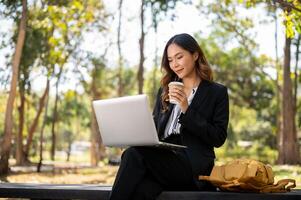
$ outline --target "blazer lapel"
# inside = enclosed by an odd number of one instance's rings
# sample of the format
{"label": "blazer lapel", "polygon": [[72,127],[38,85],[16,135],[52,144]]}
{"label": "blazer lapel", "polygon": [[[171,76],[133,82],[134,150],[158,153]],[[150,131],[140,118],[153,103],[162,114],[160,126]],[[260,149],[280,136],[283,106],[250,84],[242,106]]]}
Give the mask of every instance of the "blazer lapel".
{"label": "blazer lapel", "polygon": [[207,97],[208,91],[207,93],[210,83],[209,81],[203,80],[199,85],[197,89],[196,93],[190,105],[192,108],[196,109],[198,108],[200,103]]}
{"label": "blazer lapel", "polygon": [[[206,99],[208,92],[207,93],[210,83],[209,81],[203,80],[198,87],[198,88],[194,97],[190,105],[191,108],[197,109],[202,101]],[[174,107],[174,104],[169,104],[168,107],[168,111],[164,112],[166,113],[161,113],[161,116],[159,120],[158,127],[158,133],[159,139],[163,139],[166,125]]]}

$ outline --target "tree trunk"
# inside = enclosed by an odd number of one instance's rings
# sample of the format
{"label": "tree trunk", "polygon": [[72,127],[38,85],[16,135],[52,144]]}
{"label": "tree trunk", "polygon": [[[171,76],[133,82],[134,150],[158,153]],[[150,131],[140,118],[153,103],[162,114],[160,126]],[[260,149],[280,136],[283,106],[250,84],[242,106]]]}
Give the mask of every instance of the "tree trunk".
{"label": "tree trunk", "polygon": [[155,19],[154,22],[155,39],[155,50],[154,67],[152,81],[153,85],[152,92],[152,98],[151,106],[153,107],[155,102],[158,86],[157,73],[159,67],[158,56],[158,45],[157,41],[158,35],[158,29],[157,19]]}
{"label": "tree trunk", "polygon": [[56,133],[55,126],[58,119],[57,107],[59,95],[58,94],[58,88],[60,79],[63,69],[63,67],[61,67],[57,77],[56,88],[56,92],[55,103],[53,112],[53,116],[51,132],[52,133],[51,154],[51,160],[54,161],[55,159],[56,140]]}
{"label": "tree trunk", "polygon": [[94,112],[93,106],[92,105],[91,122],[91,155],[91,166],[97,166],[100,159],[100,148],[97,141],[97,135],[100,134],[99,131],[98,127],[97,129],[97,124]]}
{"label": "tree trunk", "polygon": [[[294,85],[293,102],[293,110],[294,122],[296,122],[297,106],[297,102],[298,78],[299,80],[298,72],[298,68],[299,54],[300,38],[300,34],[299,34],[295,44],[296,46],[296,54],[295,61],[294,78]],[[300,158],[299,151],[299,145],[298,140],[297,127],[295,123],[294,128],[294,136],[296,139],[296,148],[295,146],[297,153],[298,159]]]}
{"label": "tree trunk", "polygon": [[[97,166],[100,159],[102,159],[105,155],[105,149],[103,144],[102,141],[99,130],[94,111],[92,104],[91,105],[91,145],[90,150],[91,152],[90,157],[91,155],[90,163],[91,161],[91,166]],[[97,66],[95,66],[94,72],[92,75],[93,79],[92,77],[91,92],[92,100],[99,99],[101,99],[102,95],[102,93],[97,89],[101,86],[95,84],[97,78],[96,75],[97,74],[96,70],[102,70],[97,68],[99,67]]]}
{"label": "tree trunk", "polygon": [[20,89],[20,105],[18,109],[19,111],[19,127],[16,144],[16,165],[22,165],[24,160],[23,149],[23,136],[24,120],[24,116],[25,98],[25,93],[24,88]]}
{"label": "tree trunk", "polygon": [[[37,166],[37,172],[41,172],[42,163],[43,161],[43,150],[44,134],[44,130],[46,123],[47,115],[48,111],[49,97],[49,88],[46,96],[46,103],[44,116],[42,125],[40,133],[40,138],[39,155],[39,162]],[[47,84],[49,81],[50,80],[47,80]]]}
{"label": "tree trunk", "polygon": [[122,9],[123,0],[120,0],[119,3],[119,19],[118,23],[117,38],[118,54],[119,54],[118,65],[119,70],[118,71],[118,96],[123,96],[124,90],[124,86],[122,78],[123,66],[123,59],[121,51],[121,43],[120,39],[121,31]]}
{"label": "tree trunk", "polygon": [[276,60],[275,64],[276,72],[276,113],[276,133],[277,149],[280,149],[280,141],[281,133],[283,128],[282,125],[283,125],[281,117],[282,117],[281,98],[280,93],[281,95],[281,85],[280,81],[281,69],[279,62],[278,49],[278,24],[277,11],[277,7],[278,6],[274,5],[275,10],[274,14],[275,26],[275,33],[274,37],[275,41],[275,56]]}
{"label": "tree trunk", "polygon": [[72,138],[71,133],[72,135],[71,131],[69,135],[68,133],[67,143],[68,141],[67,152],[66,151],[67,155],[66,161],[69,162],[70,161],[71,151],[72,140],[71,136]]}
{"label": "tree trunk", "polygon": [[9,160],[11,145],[11,141],[13,125],[13,107],[16,94],[17,81],[18,75],[19,66],[22,54],[22,51],[25,39],[26,31],[27,6],[27,0],[22,0],[22,15],[19,27],[19,31],[16,45],[16,49],[13,57],[12,64],[12,78],[10,87],[10,91],[7,103],[4,126],[4,137],[3,141],[1,145],[2,149],[1,153],[0,166],[0,174],[3,175],[8,173],[9,169]]}
{"label": "tree trunk", "polygon": [[145,36],[144,27],[144,0],[141,0],[141,11],[140,15],[141,25],[141,37],[139,41],[140,51],[140,59],[138,71],[137,77],[138,79],[138,93],[141,94],[143,93],[144,78],[143,77],[144,70],[144,66],[143,66],[145,58],[144,55],[144,40]]}
{"label": "tree trunk", "polygon": [[30,147],[32,143],[33,136],[38,125],[38,124],[40,117],[41,114],[45,106],[45,100],[48,94],[49,90],[49,81],[47,78],[47,82],[45,90],[42,96],[39,101],[39,107],[36,115],[30,127],[27,139],[27,142],[24,149],[24,156],[25,162],[30,160],[28,159]]}
{"label": "tree trunk", "polygon": [[280,138],[280,145],[278,161],[279,164],[297,164],[299,161],[299,156],[297,139],[295,130],[295,119],[293,107],[292,83],[290,75],[290,60],[291,58],[290,53],[291,39],[287,37],[285,41],[284,58],[284,70],[283,77],[284,83],[283,81],[282,99],[283,127]]}
{"label": "tree trunk", "polygon": [[294,91],[293,95],[295,96],[293,98],[294,102],[293,100],[294,112],[295,112],[294,116],[296,116],[297,106],[297,97],[298,81],[298,69],[299,55],[299,51],[301,50],[299,50],[301,35],[299,34],[297,39],[296,42],[295,46],[296,46],[295,64],[294,75]]}

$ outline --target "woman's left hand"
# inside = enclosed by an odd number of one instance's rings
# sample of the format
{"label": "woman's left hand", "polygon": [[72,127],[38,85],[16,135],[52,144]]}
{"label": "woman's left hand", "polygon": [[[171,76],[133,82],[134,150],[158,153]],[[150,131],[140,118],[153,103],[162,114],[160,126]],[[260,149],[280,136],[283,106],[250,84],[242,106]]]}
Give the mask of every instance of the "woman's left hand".
{"label": "woman's left hand", "polygon": [[188,102],[187,97],[184,91],[184,88],[182,87],[178,87],[176,86],[169,89],[169,91],[170,98],[171,98],[175,99],[178,103],[180,107],[182,112],[185,113],[188,108]]}

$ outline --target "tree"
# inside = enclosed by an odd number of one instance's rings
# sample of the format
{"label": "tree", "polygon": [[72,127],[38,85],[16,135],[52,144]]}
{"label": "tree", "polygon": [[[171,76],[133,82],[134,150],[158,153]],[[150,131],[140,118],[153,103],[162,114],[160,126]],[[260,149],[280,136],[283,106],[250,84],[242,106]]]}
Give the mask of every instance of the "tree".
{"label": "tree", "polygon": [[[35,109],[38,110],[35,118],[31,121],[25,118],[24,113],[26,105],[29,109],[31,107],[27,98],[36,93],[31,90],[31,81],[34,79],[31,72],[40,67],[42,76],[47,76],[47,79],[54,72],[49,63],[49,38],[53,33],[50,28],[48,24],[44,23],[42,19],[45,17],[45,13],[39,8],[35,7],[30,7],[28,10],[28,16],[27,23],[26,38],[25,43],[23,49],[23,55],[20,62],[20,71],[18,80],[19,84],[20,102],[20,106],[18,107],[19,113],[19,128],[18,135],[16,139],[17,146],[16,151],[16,164],[20,165],[24,164],[29,161],[28,156],[31,142],[32,142],[33,135],[38,126],[39,118],[43,110],[45,102],[45,96],[42,96],[38,104],[38,108]],[[23,130],[24,124],[26,120],[32,122],[30,128],[25,149],[23,147]],[[47,89],[47,83],[46,85],[46,93],[48,93],[49,89]]]}
{"label": "tree", "polygon": [[[301,1],[290,1],[276,0],[274,1],[266,1],[265,3],[268,9],[274,5],[274,11],[278,8],[283,9],[283,14],[282,14],[286,32],[285,37],[284,53],[283,68],[283,75],[282,98],[282,108],[277,109],[281,112],[276,113],[282,114],[282,119],[277,122],[282,124],[277,126],[280,130],[277,131],[278,145],[278,164],[296,164],[300,162],[299,147],[297,138],[295,121],[296,119],[296,111],[295,100],[293,97],[293,87],[296,89],[297,85],[293,86],[291,78],[291,39],[295,36],[296,32],[301,33]],[[261,3],[263,2],[247,1],[245,6],[249,7],[256,6],[257,3]],[[276,66],[277,72],[279,71],[278,66],[277,68],[278,63],[276,61]],[[297,76],[293,77],[297,79]],[[278,76],[277,78],[277,83],[278,83]],[[281,99],[278,96],[277,99]],[[277,46],[276,49],[277,52]]]}
{"label": "tree", "polygon": [[283,124],[283,128],[281,132],[279,139],[280,139],[278,163],[281,164],[297,164],[300,162],[299,153],[298,141],[296,135],[295,114],[293,102],[292,84],[290,68],[291,67],[290,63],[291,59],[291,38],[286,37],[285,44],[284,64],[283,65],[284,69],[283,78],[282,107],[283,119],[282,117]]}
{"label": "tree", "polygon": [[118,90],[118,96],[123,96],[124,91],[123,87],[124,88],[125,83],[124,83],[122,78],[123,64],[123,57],[121,51],[121,40],[120,42],[121,34],[121,28],[122,22],[121,24],[122,16],[122,8],[123,0],[119,0],[119,12],[118,23],[117,38],[118,56]]}
{"label": "tree", "polygon": [[248,17],[237,17],[237,6],[234,4],[224,4],[219,2],[201,6],[206,9],[202,9],[203,14],[211,17],[214,27],[211,32],[209,37],[201,40],[197,34],[196,37],[200,42],[205,51],[212,68],[213,68],[215,79],[227,85],[232,91],[230,94],[233,103],[240,106],[245,106],[259,110],[270,105],[271,97],[274,94],[273,89],[270,85],[269,80],[272,80],[263,70],[268,60],[264,57],[258,57],[256,53],[258,46],[252,37],[254,37],[250,31],[254,26],[252,19]]}
{"label": "tree", "polygon": [[56,128],[59,117],[58,110],[59,91],[59,87],[61,79],[65,72],[65,67],[69,60],[69,59],[79,47],[82,42],[83,38],[83,34],[87,29],[93,25],[98,27],[100,31],[104,29],[103,22],[107,15],[103,11],[103,6],[102,1],[94,0],[88,2],[82,1],[72,0],[74,1],[60,2],[55,2],[51,1],[47,7],[47,12],[48,20],[51,24],[55,33],[49,40],[51,45],[50,52],[51,57],[52,55],[52,65],[59,70],[55,70],[56,84],[56,95],[53,113],[52,134],[51,157],[54,161],[55,157],[56,141]]}
{"label": "tree", "polygon": [[144,80],[143,76],[144,70],[144,66],[143,66],[145,58],[144,53],[144,40],[145,36],[144,23],[145,1],[146,0],[141,0],[140,13],[140,19],[141,33],[139,41],[139,49],[140,57],[138,71],[137,77],[138,79],[138,93],[141,94],[143,93],[143,84]]}
{"label": "tree", "polygon": [[296,1],[293,4],[294,7],[291,7],[291,4],[283,1],[277,1],[281,6],[284,11],[285,18],[284,21],[286,29],[284,53],[283,70],[283,76],[282,99],[282,128],[278,137],[279,139],[279,147],[278,164],[298,164],[300,161],[299,149],[296,131],[296,126],[295,122],[296,116],[296,111],[295,100],[293,97],[293,86],[291,78],[291,41],[295,34],[294,28],[296,28],[296,31],[301,33],[301,21],[300,23],[301,15],[301,10],[295,9],[301,6],[301,2]]}
{"label": "tree", "polygon": [[9,162],[8,164],[10,154],[11,142],[12,131],[13,125],[13,106],[16,94],[17,82],[19,66],[22,54],[22,51],[25,39],[26,33],[26,29],[27,7],[27,0],[22,0],[22,14],[19,26],[19,30],[18,37],[12,63],[12,77],[9,96],[7,103],[6,113],[5,116],[4,139],[1,145],[3,148],[1,152],[0,167],[0,174],[7,174],[9,170]]}
{"label": "tree", "polygon": [[[64,79],[64,74],[68,69],[64,68],[74,51],[78,49],[79,45],[83,40],[83,34],[90,27],[96,27],[100,30],[104,30],[104,21],[106,17],[102,1],[96,0],[92,0],[88,2],[75,0],[66,2],[50,1],[35,1],[31,3],[28,9],[28,20],[30,28],[25,33],[29,36],[25,41],[25,45],[22,52],[27,56],[20,60],[19,74],[19,90],[20,96],[19,119],[19,128],[17,140],[17,160],[20,165],[30,152],[32,142],[34,138],[34,133],[37,132],[39,119],[42,113],[48,93],[47,87],[43,96],[37,109],[36,115],[31,122],[25,150],[25,157],[24,159],[23,136],[23,123],[27,120],[24,116],[24,107],[27,106],[26,98],[30,99],[30,81],[32,69],[37,69],[42,71],[42,75],[47,77],[49,81],[55,77],[62,76],[57,79],[57,89],[59,85],[60,78]],[[1,3],[6,5],[10,8],[5,11],[5,15],[17,21],[19,9],[19,1],[8,1],[0,0]],[[28,109],[32,107],[28,102]],[[14,34],[12,41],[16,40]],[[14,105],[10,100],[10,105]],[[55,150],[55,143],[53,146]],[[58,109],[58,105],[55,107]]]}
{"label": "tree", "polygon": [[[77,92],[75,87],[75,90],[69,90],[65,92],[61,102],[61,105],[59,109],[60,117],[60,124],[59,129],[61,130],[58,136],[58,146],[67,153],[67,157],[66,161],[70,161],[71,149],[71,145],[76,138],[79,139],[80,133],[83,129],[83,128],[88,126],[87,120],[88,118],[90,122],[90,117],[91,115],[89,109],[87,108],[87,104],[82,96]],[[91,103],[89,102],[88,106]]]}
{"label": "tree", "polygon": [[[45,112],[44,114],[43,121],[40,133],[40,138],[39,155],[39,162],[37,166],[37,172],[41,172],[41,170],[43,159],[43,150],[44,134],[44,130],[46,123],[48,107],[49,99],[49,88],[48,91],[46,98],[45,96],[46,100]],[[47,84],[49,84],[49,80],[47,78]]]}
{"label": "tree", "polygon": [[50,84],[49,82],[49,78],[48,80],[47,78],[46,87],[43,94],[41,98],[40,97],[39,106],[36,115],[31,125],[29,130],[26,144],[24,150],[24,159],[27,159],[28,161],[28,158],[30,147],[32,143],[33,136],[36,130],[38,123],[39,120],[43,110],[44,109],[46,100],[48,96]]}
{"label": "tree", "polygon": [[55,128],[58,121],[58,114],[57,109],[58,111],[59,92],[58,90],[60,81],[62,75],[63,69],[64,64],[67,62],[67,58],[62,64],[63,64],[60,68],[58,74],[56,75],[57,77],[57,79],[55,87],[55,100],[53,112],[52,119],[53,119],[51,129],[52,136],[51,155],[51,160],[55,160],[55,156],[56,142],[56,130]]}
{"label": "tree", "polygon": [[146,32],[145,31],[145,13],[147,6],[150,6],[151,10],[152,17],[153,25],[155,25],[155,29],[157,27],[159,19],[158,17],[160,14],[162,12],[166,14],[168,10],[175,8],[177,0],[168,0],[164,1],[160,0],[141,0],[140,9],[140,24],[141,32],[139,42],[139,53],[140,57],[139,61],[137,77],[138,83],[138,93],[141,94],[143,93],[144,81],[144,63],[145,59],[144,50],[144,44]]}
{"label": "tree", "polygon": [[[301,32],[301,11],[300,13],[301,1],[296,1],[288,2],[280,0],[276,1],[255,1],[251,0],[245,1],[240,0],[239,3],[243,3],[246,8],[256,7],[256,5],[262,3],[266,6],[267,10],[271,9],[272,6],[275,11],[275,7],[283,9],[283,18],[286,29],[286,34],[284,60],[283,70],[284,70],[283,76],[282,101],[282,121],[283,125],[277,128],[284,127],[277,133],[281,134],[278,137],[280,142],[279,149],[279,157],[278,161],[282,164],[295,164],[299,162],[299,150],[296,136],[295,117],[294,104],[292,94],[292,85],[290,69],[290,38],[294,37],[295,32]],[[227,6],[237,4],[232,1],[222,1]],[[279,89],[278,80],[276,82],[276,88]],[[273,2],[277,2],[275,3],[273,7]],[[263,73],[267,76],[269,74]],[[289,146],[291,148],[286,148]],[[216,4],[212,4],[216,6]]]}
{"label": "tree", "polygon": [[[105,81],[108,74],[108,71],[106,74],[106,67],[103,61],[99,59],[94,59],[93,58],[92,63],[94,67],[92,71],[91,77],[92,77],[91,87],[90,89],[92,100],[101,99],[105,96],[107,95],[108,90],[105,89]],[[104,158],[104,148],[98,127],[95,115],[92,104],[91,105],[91,111],[92,109],[91,116],[91,165],[96,167],[100,159]]]}

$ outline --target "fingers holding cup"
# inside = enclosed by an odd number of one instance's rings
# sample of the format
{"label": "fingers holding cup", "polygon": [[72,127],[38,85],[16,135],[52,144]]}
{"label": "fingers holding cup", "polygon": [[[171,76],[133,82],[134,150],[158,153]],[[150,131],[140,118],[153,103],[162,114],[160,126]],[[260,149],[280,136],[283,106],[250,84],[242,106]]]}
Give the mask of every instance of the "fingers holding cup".
{"label": "fingers holding cup", "polygon": [[179,104],[183,98],[185,98],[184,88],[184,84],[183,83],[174,81],[175,82],[171,82],[168,84],[169,90],[169,99],[170,103],[175,104]]}

